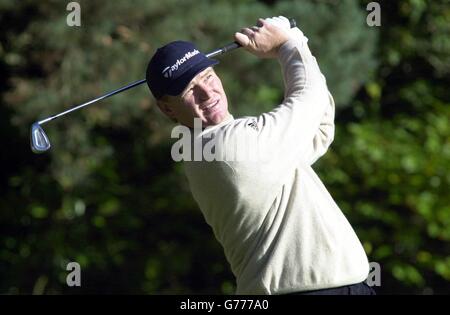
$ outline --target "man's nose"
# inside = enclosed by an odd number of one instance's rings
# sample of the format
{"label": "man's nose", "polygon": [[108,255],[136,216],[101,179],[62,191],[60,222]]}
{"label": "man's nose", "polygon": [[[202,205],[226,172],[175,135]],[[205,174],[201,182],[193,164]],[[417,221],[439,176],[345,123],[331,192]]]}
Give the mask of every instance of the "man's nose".
{"label": "man's nose", "polygon": [[198,96],[200,100],[207,100],[211,98],[212,96],[212,87],[209,85],[205,83],[201,83],[196,87],[198,87],[197,92],[198,92]]}

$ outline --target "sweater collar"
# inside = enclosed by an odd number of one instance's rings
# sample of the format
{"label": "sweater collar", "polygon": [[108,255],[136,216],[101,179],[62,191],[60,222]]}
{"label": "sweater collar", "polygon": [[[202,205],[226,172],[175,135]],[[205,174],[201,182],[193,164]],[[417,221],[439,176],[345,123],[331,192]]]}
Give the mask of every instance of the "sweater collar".
{"label": "sweater collar", "polygon": [[[233,115],[229,114],[223,121],[218,124],[205,127],[204,129],[203,127],[201,134],[212,132],[234,121],[234,119]],[[192,132],[194,132],[194,128],[190,128],[189,126],[189,130]]]}

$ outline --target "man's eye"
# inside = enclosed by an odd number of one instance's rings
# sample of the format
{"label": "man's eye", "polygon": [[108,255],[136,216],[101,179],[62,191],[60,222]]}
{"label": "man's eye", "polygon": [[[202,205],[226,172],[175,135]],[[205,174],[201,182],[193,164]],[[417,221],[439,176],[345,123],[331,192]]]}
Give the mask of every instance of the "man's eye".
{"label": "man's eye", "polygon": [[191,94],[193,90],[192,86],[191,88],[184,90],[186,91],[182,94],[183,96],[184,97]]}

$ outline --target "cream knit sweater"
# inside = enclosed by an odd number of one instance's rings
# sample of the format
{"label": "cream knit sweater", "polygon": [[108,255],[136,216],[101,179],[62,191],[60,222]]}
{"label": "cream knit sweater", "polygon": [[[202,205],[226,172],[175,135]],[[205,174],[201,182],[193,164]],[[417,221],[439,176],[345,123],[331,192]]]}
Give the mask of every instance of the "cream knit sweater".
{"label": "cream knit sweater", "polygon": [[222,245],[227,259],[236,278],[238,294],[277,294],[336,287],[360,282],[366,279],[369,272],[369,264],[363,248],[353,229],[311,166],[321,156],[326,152],[334,137],[334,101],[328,90],[325,79],[307,45],[307,39],[297,27],[290,31],[291,38],[280,48],[278,58],[282,68],[285,86],[284,101],[272,111],[259,116],[235,119],[231,116],[218,125],[207,128],[197,136],[203,139],[220,138],[223,143],[215,149],[232,156],[238,150],[246,150],[256,144],[262,155],[258,161],[229,159],[224,161],[185,161],[184,166],[193,196],[197,202],[207,223],[211,226],[216,238]]}

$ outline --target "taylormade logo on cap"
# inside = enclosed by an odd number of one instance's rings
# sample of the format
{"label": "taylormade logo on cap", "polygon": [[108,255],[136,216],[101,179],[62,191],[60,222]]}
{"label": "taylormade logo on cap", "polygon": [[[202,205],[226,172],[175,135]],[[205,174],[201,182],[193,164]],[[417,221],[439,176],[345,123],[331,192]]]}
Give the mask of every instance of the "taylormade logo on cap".
{"label": "taylormade logo on cap", "polygon": [[171,78],[173,73],[173,72],[178,70],[179,66],[185,62],[199,53],[200,52],[196,49],[192,50],[194,51],[190,51],[186,53],[183,57],[179,59],[171,66],[166,67],[162,72],[163,76],[166,78]]}

